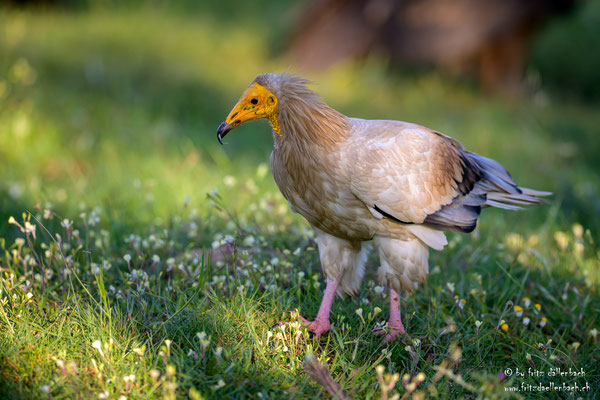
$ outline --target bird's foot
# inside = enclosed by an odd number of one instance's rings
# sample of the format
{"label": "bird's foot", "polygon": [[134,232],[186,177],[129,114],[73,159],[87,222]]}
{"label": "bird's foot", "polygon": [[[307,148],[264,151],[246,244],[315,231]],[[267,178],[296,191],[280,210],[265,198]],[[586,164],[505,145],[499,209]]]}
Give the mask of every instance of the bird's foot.
{"label": "bird's foot", "polygon": [[303,324],[307,327],[308,331],[318,338],[324,333],[328,332],[331,328],[331,324],[330,324],[329,320],[324,320],[317,318],[313,321],[310,321],[298,314],[298,317]]}
{"label": "bird's foot", "polygon": [[[293,318],[298,321],[306,327],[312,336],[316,336],[318,339],[324,333],[328,332],[331,328],[330,320],[321,319],[317,317],[314,321],[310,321],[303,317],[296,311],[289,311]],[[291,322],[281,321],[272,326],[271,329],[273,329],[279,326],[291,324],[289,323]]]}
{"label": "bird's foot", "polygon": [[[407,336],[406,332],[403,325],[401,321],[390,321],[386,327],[377,327],[372,330],[372,333],[377,336],[384,336],[384,342],[387,343],[392,341],[396,339],[400,336]],[[401,341],[404,343],[404,340]]]}

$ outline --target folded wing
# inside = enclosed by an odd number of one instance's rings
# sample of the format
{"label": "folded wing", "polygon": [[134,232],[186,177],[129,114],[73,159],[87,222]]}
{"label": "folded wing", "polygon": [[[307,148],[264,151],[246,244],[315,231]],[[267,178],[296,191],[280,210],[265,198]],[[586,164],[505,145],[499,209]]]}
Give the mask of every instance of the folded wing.
{"label": "folded wing", "polygon": [[495,161],[465,150],[459,142],[442,134],[417,125],[391,121],[364,121],[360,125],[348,149],[351,161],[351,184],[354,195],[360,199],[376,218],[386,218],[405,225],[420,224],[440,230],[452,230],[469,233],[474,229],[482,207],[491,206],[509,209],[520,209],[522,205],[543,203],[539,197],[551,194],[518,187],[507,171]]}

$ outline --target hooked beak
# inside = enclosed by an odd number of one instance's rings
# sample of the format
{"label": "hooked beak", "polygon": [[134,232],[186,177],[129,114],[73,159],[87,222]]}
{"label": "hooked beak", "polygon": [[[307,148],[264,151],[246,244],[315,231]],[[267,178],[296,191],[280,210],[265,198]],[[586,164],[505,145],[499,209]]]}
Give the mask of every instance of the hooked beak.
{"label": "hooked beak", "polygon": [[248,100],[244,97],[247,97],[243,95],[234,108],[227,117],[220,125],[217,130],[217,138],[219,142],[223,145],[222,138],[226,136],[228,132],[244,122],[257,118],[255,114],[253,106],[249,106]]}
{"label": "hooked beak", "polygon": [[217,130],[217,138],[220,144],[223,145],[223,141],[222,140],[233,127],[224,121],[223,123],[221,123]]}
{"label": "hooked beak", "polygon": [[227,133],[244,122],[260,118],[269,118],[276,112],[277,106],[277,99],[268,89],[254,82],[243,94],[224,122],[221,123],[217,130],[217,140],[223,145],[222,139],[227,135]]}
{"label": "hooked beak", "polygon": [[226,134],[239,125],[244,122],[256,118],[253,116],[248,114],[248,110],[243,110],[245,103],[242,98],[228,116],[225,121],[221,123],[217,130],[217,138],[220,144],[223,145],[222,138],[226,136]]}

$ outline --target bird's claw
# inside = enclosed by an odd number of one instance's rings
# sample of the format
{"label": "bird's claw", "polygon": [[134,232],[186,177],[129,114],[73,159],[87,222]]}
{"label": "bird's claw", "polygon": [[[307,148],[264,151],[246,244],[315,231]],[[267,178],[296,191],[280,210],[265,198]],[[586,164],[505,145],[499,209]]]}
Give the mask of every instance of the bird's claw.
{"label": "bird's claw", "polygon": [[[299,320],[309,332],[311,338],[315,337],[318,339],[322,334],[328,332],[331,328],[331,323],[327,320],[319,320],[318,318],[313,321],[311,321],[303,317],[296,311],[288,311],[295,320]],[[284,321],[280,321],[271,326],[271,330],[276,328],[291,323]]]}
{"label": "bird's claw", "polygon": [[288,323],[284,321],[280,321],[276,323],[271,326],[270,330],[272,330],[276,328],[287,324]]}
{"label": "bird's claw", "polygon": [[311,337],[315,337],[318,339],[322,334],[328,332],[331,328],[331,323],[327,320],[321,320],[317,318],[313,321],[308,320],[300,315],[299,313],[296,313],[297,317],[305,326],[308,330]]}
{"label": "bird's claw", "polygon": [[[372,330],[372,334],[379,336],[384,336],[384,343],[387,343],[393,341],[401,336],[406,337],[410,339],[411,338],[407,335],[402,323],[396,324],[391,323],[384,327],[377,327]],[[400,339],[402,343],[406,344],[405,339]]]}

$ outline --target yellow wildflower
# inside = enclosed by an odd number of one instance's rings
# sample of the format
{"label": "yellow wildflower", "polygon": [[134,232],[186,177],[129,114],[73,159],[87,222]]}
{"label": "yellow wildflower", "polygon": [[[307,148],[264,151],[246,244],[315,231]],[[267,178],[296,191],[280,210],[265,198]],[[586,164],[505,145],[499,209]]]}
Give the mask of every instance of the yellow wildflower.
{"label": "yellow wildflower", "polygon": [[566,250],[569,244],[569,237],[566,233],[559,231],[558,231],[554,234],[554,238],[557,243],[559,247],[562,251]]}
{"label": "yellow wildflower", "polygon": [[517,317],[521,317],[523,314],[523,308],[521,306],[517,305],[516,304],[513,308],[515,313]]}
{"label": "yellow wildflower", "polygon": [[584,230],[582,225],[578,223],[577,223],[573,225],[572,229],[575,239],[578,240],[582,238],[583,236]]}

